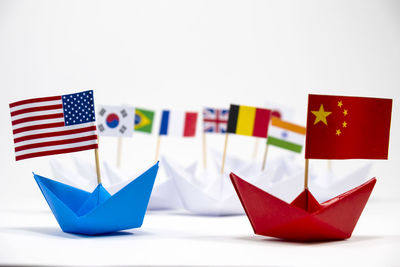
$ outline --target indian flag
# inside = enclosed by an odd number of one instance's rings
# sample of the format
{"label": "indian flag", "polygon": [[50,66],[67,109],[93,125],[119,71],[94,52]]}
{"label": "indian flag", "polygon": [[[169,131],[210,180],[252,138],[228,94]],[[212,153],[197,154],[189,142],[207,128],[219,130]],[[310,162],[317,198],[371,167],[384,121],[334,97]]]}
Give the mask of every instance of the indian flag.
{"label": "indian flag", "polygon": [[288,122],[282,120],[276,117],[272,117],[271,124],[268,133],[267,145],[274,145],[284,149],[286,149],[294,152],[301,153],[305,138],[306,131],[305,127]]}

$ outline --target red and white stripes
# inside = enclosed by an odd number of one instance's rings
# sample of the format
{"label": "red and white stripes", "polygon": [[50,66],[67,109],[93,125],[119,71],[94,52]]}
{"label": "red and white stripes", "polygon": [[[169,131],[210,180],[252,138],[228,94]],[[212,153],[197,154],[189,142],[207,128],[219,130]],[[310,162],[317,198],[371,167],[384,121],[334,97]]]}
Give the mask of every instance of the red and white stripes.
{"label": "red and white stripes", "polygon": [[88,149],[97,148],[97,138],[95,122],[94,121],[69,126],[65,126],[64,112],[63,105],[62,96],[55,96],[53,97],[47,97],[31,99],[16,102],[10,104],[10,108],[15,149],[16,160],[20,160],[35,157],[79,151]]}

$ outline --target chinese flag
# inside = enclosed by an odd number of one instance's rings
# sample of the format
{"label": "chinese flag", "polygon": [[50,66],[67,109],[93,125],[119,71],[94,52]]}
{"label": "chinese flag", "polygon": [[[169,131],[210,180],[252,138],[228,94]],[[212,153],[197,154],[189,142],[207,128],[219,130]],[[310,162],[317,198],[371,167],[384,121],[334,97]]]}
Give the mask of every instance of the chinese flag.
{"label": "chinese flag", "polygon": [[392,99],[322,95],[309,95],[307,117],[307,128],[306,139],[305,158],[320,159],[388,159],[388,151],[392,104]]}

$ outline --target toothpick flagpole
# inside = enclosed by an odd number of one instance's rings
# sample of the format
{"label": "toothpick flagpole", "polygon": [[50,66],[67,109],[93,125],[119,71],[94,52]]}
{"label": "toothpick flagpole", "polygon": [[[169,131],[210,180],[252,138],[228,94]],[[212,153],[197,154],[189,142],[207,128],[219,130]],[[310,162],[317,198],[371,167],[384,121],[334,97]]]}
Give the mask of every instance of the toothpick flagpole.
{"label": "toothpick flagpole", "polygon": [[101,184],[101,177],[100,166],[98,153],[98,149],[96,149],[98,148],[94,149],[95,157],[96,170],[97,176],[97,180],[98,184]]}
{"label": "toothpick flagpole", "polygon": [[157,141],[156,147],[155,162],[157,162],[159,158],[160,144],[161,137],[159,134]]}
{"label": "toothpick flagpole", "polygon": [[264,154],[262,166],[262,170],[264,170],[266,165],[266,161],[268,152],[269,145],[267,144],[266,144]]}
{"label": "toothpick flagpole", "polygon": [[206,135],[204,131],[203,130],[202,137],[202,142],[203,158],[203,164],[204,168],[207,168],[207,158],[206,143]]}
{"label": "toothpick flagpole", "polygon": [[330,160],[327,161],[328,171],[331,171],[332,167],[332,161]]}
{"label": "toothpick flagpole", "polygon": [[121,165],[122,149],[122,137],[118,137],[117,146],[117,162],[116,164],[119,169]]}
{"label": "toothpick flagpole", "polygon": [[228,138],[228,133],[226,133],[225,140],[223,155],[221,167],[221,174],[225,173],[224,172],[224,168],[226,157],[227,148]]}
{"label": "toothpick flagpole", "polygon": [[252,156],[253,162],[256,158],[258,153],[259,139],[260,138],[255,138],[254,146],[253,150],[253,154]]}
{"label": "toothpick flagpole", "polygon": [[308,189],[308,180],[309,164],[309,159],[306,158],[305,161],[305,167],[304,182],[304,189]]}

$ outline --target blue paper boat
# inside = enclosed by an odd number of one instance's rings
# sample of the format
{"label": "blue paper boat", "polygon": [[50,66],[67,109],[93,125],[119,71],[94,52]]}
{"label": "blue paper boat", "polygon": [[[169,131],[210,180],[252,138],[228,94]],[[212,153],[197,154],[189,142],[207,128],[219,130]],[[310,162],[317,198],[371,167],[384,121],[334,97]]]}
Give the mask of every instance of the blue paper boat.
{"label": "blue paper boat", "polygon": [[34,174],[34,177],[49,206],[57,220],[61,228],[65,232],[90,235],[103,234],[122,230],[141,227],[150,197],[158,169],[158,162],[137,178],[128,184],[119,191],[111,196],[100,183],[92,193],[77,188]]}

